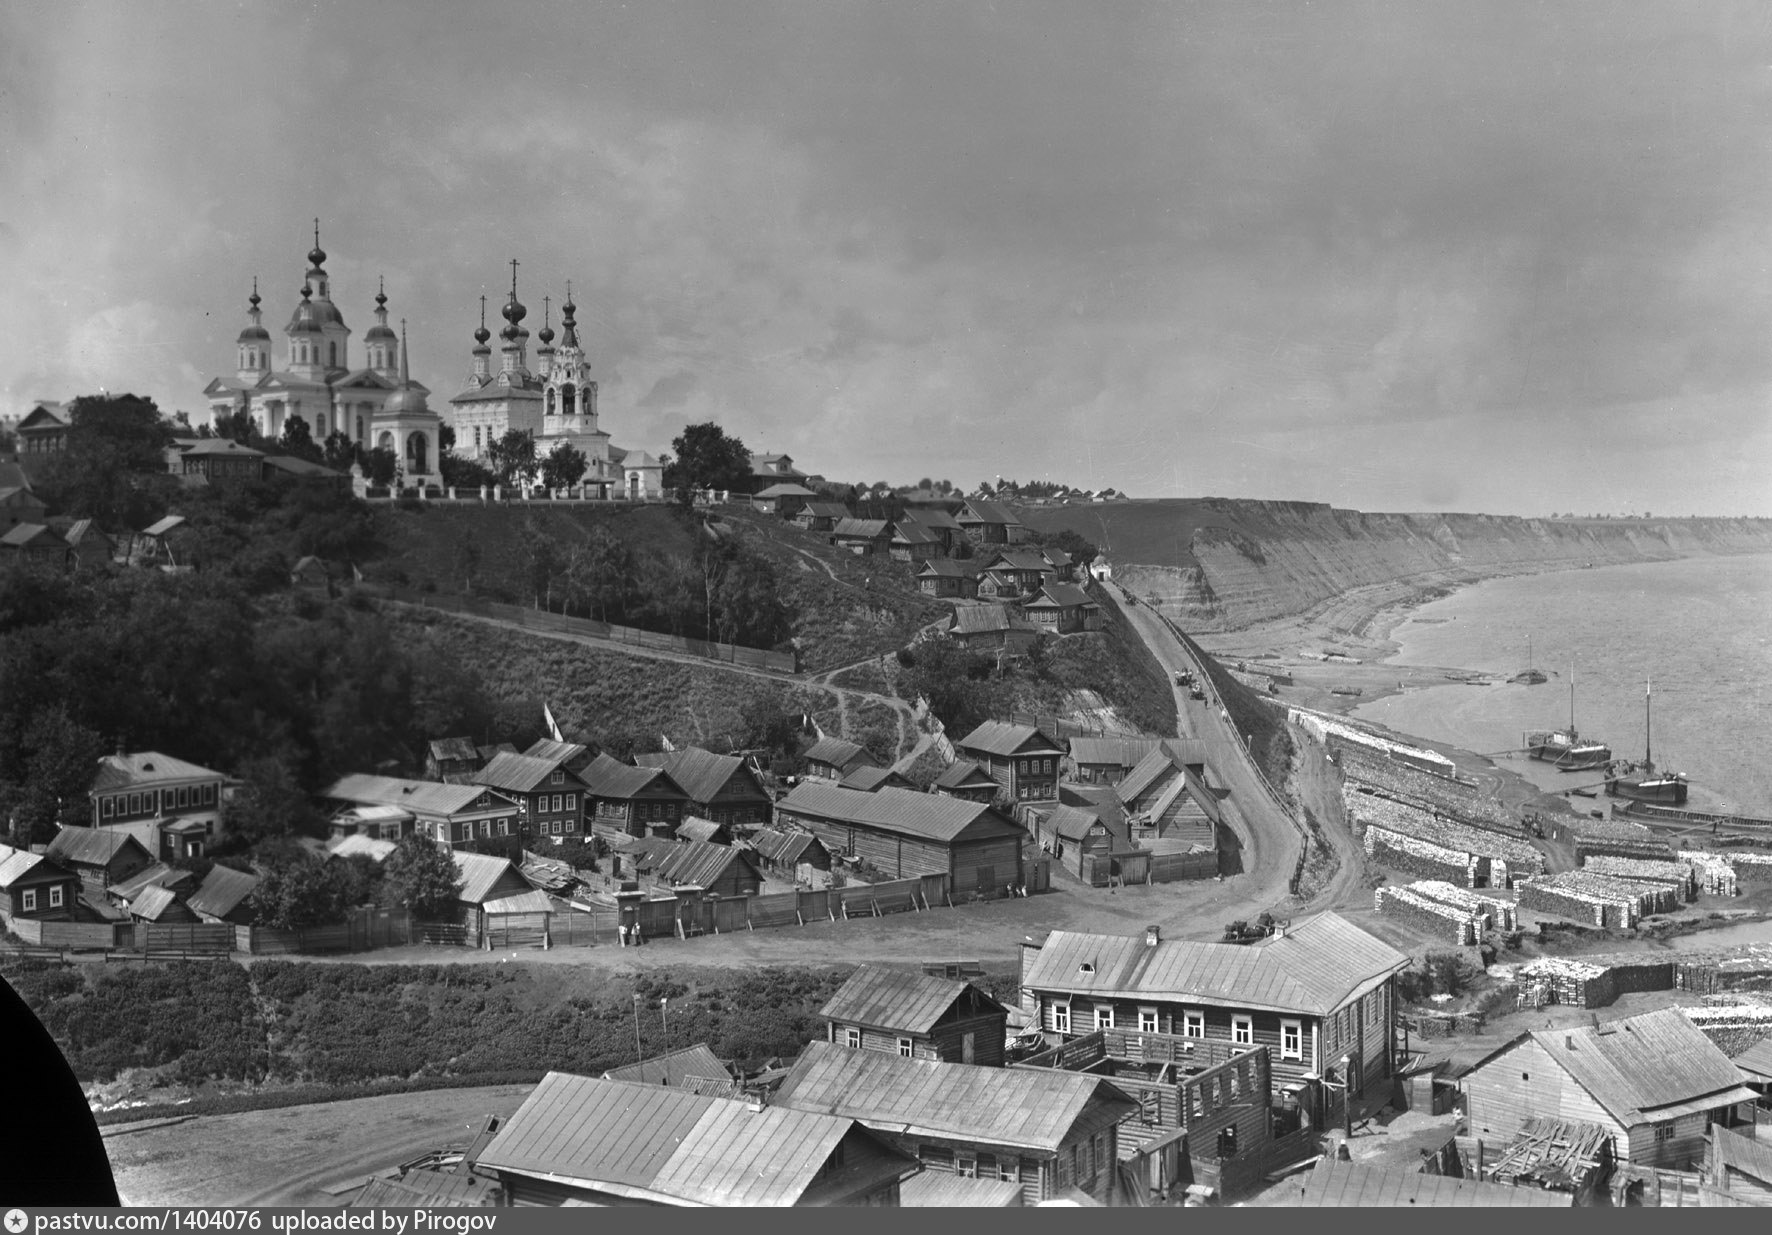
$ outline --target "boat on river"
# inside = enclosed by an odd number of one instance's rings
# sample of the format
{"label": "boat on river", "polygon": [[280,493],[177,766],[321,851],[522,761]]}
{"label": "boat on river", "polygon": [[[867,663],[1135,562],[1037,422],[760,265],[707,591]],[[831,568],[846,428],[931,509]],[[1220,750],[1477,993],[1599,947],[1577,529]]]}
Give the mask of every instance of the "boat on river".
{"label": "boat on river", "polygon": [[1609,746],[1604,743],[1581,737],[1575,723],[1575,700],[1576,672],[1572,662],[1570,685],[1570,723],[1566,729],[1530,731],[1522,735],[1522,745],[1532,759],[1553,763],[1561,771],[1584,771],[1606,768],[1612,763],[1613,755]]}
{"label": "boat on river", "polygon": [[1534,685],[1543,684],[1549,680],[1546,675],[1532,666],[1531,641],[1529,635],[1528,642],[1528,665],[1526,669],[1512,676],[1509,680],[1511,684]]}
{"label": "boat on river", "polygon": [[1645,757],[1640,763],[1626,766],[1621,774],[1607,781],[1606,790],[1609,795],[1639,801],[1678,806],[1686,803],[1688,792],[1687,778],[1683,775],[1667,771],[1658,771],[1652,759],[1650,712],[1651,686],[1646,682],[1645,705]]}

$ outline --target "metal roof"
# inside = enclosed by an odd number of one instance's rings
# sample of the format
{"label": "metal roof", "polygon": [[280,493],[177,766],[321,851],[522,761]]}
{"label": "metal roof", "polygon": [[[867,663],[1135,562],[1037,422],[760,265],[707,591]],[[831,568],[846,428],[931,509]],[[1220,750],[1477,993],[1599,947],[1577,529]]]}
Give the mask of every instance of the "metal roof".
{"label": "metal roof", "polygon": [[152,855],[130,834],[116,830],[64,825],[48,845],[45,856],[56,861],[86,865],[107,865],[121,849],[131,845],[138,850],[145,861],[152,861]]}
{"label": "metal roof", "polygon": [[479,1168],[539,1176],[636,1197],[708,1205],[790,1205],[801,1199],[812,1187],[828,1158],[854,1125],[850,1120],[777,1107],[758,1110],[739,1100],[702,1096],[663,1086],[550,1072],[505,1124],[477,1160]]}
{"label": "metal roof", "polygon": [[187,904],[193,912],[221,918],[233,911],[248,898],[259,883],[259,877],[255,874],[237,871],[217,864],[208,873],[197,890],[188,899]]}
{"label": "metal roof", "polygon": [[396,842],[355,833],[339,840],[328,846],[328,857],[347,859],[354,856],[365,856],[378,863],[385,861],[398,847]]}
{"label": "metal roof", "polygon": [[[472,776],[475,784],[516,792],[530,792],[545,785],[560,766],[559,762],[527,755],[501,752]],[[579,781],[572,776],[572,787],[577,788]]]}
{"label": "metal roof", "polygon": [[872,759],[861,745],[835,736],[823,736],[805,754],[807,761],[824,763],[840,768],[846,768],[858,757]]}
{"label": "metal roof", "polygon": [[99,768],[93,786],[93,792],[200,779],[225,779],[222,773],[154,751],[105,755],[98,760]]}
{"label": "metal roof", "polygon": [[1588,1027],[1556,1031],[1534,1031],[1531,1038],[1625,1127],[1751,1099],[1756,1095],[1742,1087],[1741,1072],[1680,1009],[1671,1008]]}
{"label": "metal roof", "polygon": [[1492,1183],[1398,1169],[1386,1169],[1358,1162],[1341,1162],[1325,1156],[1308,1175],[1292,1177],[1279,1186],[1277,1204],[1289,1207],[1335,1208],[1380,1207],[1573,1207],[1573,1193]]}
{"label": "metal roof", "polygon": [[776,806],[782,811],[799,812],[834,821],[867,825],[887,831],[950,843],[965,834],[970,838],[1025,835],[1022,829],[999,816],[989,805],[946,796],[891,788],[869,793],[813,782],[803,782]]}
{"label": "metal roof", "polygon": [[507,859],[455,849],[451,854],[460,878],[460,886],[456,894],[457,899],[472,904],[482,904],[507,871],[516,877],[516,870]]}
{"label": "metal roof", "polygon": [[1019,1182],[968,1177],[944,1171],[924,1170],[901,1184],[899,1206],[904,1207],[953,1207],[986,1208],[1020,1207],[1022,1203],[1022,1188]]}
{"label": "metal roof", "polygon": [[[42,855],[0,844],[0,888],[8,888],[34,870],[45,865],[46,861]],[[39,875],[54,872],[54,864],[50,863],[47,870],[37,871]]]}
{"label": "metal roof", "polygon": [[997,1001],[962,980],[866,965],[856,970],[818,1013],[826,1019],[911,1034],[927,1034],[947,1012],[971,990],[977,997],[999,1011],[1006,1011]]}
{"label": "metal roof", "polygon": [[379,805],[392,805],[418,813],[448,816],[480,809],[493,809],[514,804],[495,794],[489,807],[478,807],[477,802],[489,789],[479,785],[459,785],[365,774],[348,774],[321,792],[325,799]]}
{"label": "metal roof", "polygon": [[655,1085],[683,1088],[685,1079],[691,1077],[711,1078],[731,1082],[731,1073],[704,1042],[671,1053],[609,1070],[604,1073],[604,1079],[640,1082]]}
{"label": "metal roof", "polygon": [[1073,737],[1069,739],[1069,755],[1079,765],[1113,764],[1129,769],[1135,767],[1153,751],[1161,749],[1163,739],[1154,737],[1113,736],[1109,737]]}
{"label": "metal roof", "polygon": [[898,773],[889,768],[865,765],[854,768],[838,782],[839,786],[864,792],[873,792],[882,787],[893,786],[915,790],[914,786]]}
{"label": "metal roof", "polygon": [[[697,747],[688,747],[677,751],[639,757],[644,765],[662,767],[693,802],[704,803],[713,801],[730,782],[744,771],[744,762],[739,756],[719,755]],[[767,802],[769,796],[747,775],[752,792]]]}
{"label": "metal roof", "polygon": [[1023,986],[1040,991],[1153,997],[1323,1016],[1408,964],[1408,958],[1335,913],[1323,913],[1291,928],[1286,934],[1248,945],[1165,939],[1149,946],[1143,935],[1127,937],[1052,931],[1041,950],[1028,957]]}
{"label": "metal roof", "polygon": [[761,875],[743,852],[730,846],[712,843],[704,840],[690,840],[674,844],[659,854],[654,870],[656,876],[676,884],[689,884],[710,887],[724,877],[733,863],[740,863],[760,879]]}
{"label": "metal roof", "polygon": [[780,1106],[852,1118],[884,1131],[964,1140],[1054,1155],[1078,1123],[1109,1125],[1136,1108],[1136,1102],[1104,1078],[1061,1070],[993,1067],[915,1059],[817,1041],[807,1046],[776,1093]]}
{"label": "metal roof", "polygon": [[963,749],[983,751],[995,755],[1046,754],[1061,755],[1066,752],[1035,726],[992,720],[982,723],[956,744]]}
{"label": "metal roof", "polygon": [[804,486],[792,483],[779,483],[770,486],[752,495],[754,499],[764,499],[784,497],[818,497],[816,492]]}
{"label": "metal roof", "polygon": [[995,779],[975,761],[961,758],[948,767],[933,783],[939,788],[959,789],[964,788],[993,788],[997,786]]}
{"label": "metal roof", "polygon": [[[588,753],[588,748],[583,744],[564,741],[555,741],[543,738],[538,740],[521,753],[529,757],[545,759],[555,763],[562,763],[575,760]],[[514,749],[507,744],[499,749]]]}
{"label": "metal roof", "polygon": [[777,863],[797,862],[812,845],[821,843],[809,832],[771,828],[763,828],[753,835],[750,841],[752,848],[766,860]]}

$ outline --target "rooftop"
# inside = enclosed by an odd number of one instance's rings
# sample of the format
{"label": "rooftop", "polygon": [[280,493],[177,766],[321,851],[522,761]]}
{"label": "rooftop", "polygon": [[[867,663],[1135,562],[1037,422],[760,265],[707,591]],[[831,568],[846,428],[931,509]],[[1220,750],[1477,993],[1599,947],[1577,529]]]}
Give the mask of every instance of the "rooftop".
{"label": "rooftop", "polygon": [[998,815],[988,804],[889,787],[870,793],[814,782],[803,782],[778,803],[778,811],[800,812],[826,819],[865,824],[884,830],[949,843],[966,833],[969,837],[1025,835],[1024,831]]}
{"label": "rooftop", "polygon": [[[487,789],[479,785],[459,785],[365,774],[348,774],[323,790],[320,796],[332,800],[394,806],[420,813],[451,815],[473,809]],[[496,805],[506,805],[505,800],[495,799]]]}
{"label": "rooftop", "polygon": [[1755,1098],[1753,1092],[1743,1087],[1741,1071],[1680,1009],[1671,1008],[1593,1026],[1531,1033],[1531,1037],[1605,1109],[1627,1127]]}
{"label": "rooftop", "polygon": [[956,744],[963,749],[1003,756],[1018,755],[1023,753],[1061,755],[1065,753],[1054,741],[1034,726],[991,720],[982,723]]}
{"label": "rooftop", "polygon": [[914,1034],[928,1034],[956,1002],[966,998],[969,992],[991,1010],[1006,1011],[1002,1005],[964,981],[866,964],[855,971],[819,1012],[825,1019]]}
{"label": "rooftop", "polygon": [[97,792],[203,779],[225,779],[222,773],[154,751],[105,755],[98,760],[99,768],[92,791]]}

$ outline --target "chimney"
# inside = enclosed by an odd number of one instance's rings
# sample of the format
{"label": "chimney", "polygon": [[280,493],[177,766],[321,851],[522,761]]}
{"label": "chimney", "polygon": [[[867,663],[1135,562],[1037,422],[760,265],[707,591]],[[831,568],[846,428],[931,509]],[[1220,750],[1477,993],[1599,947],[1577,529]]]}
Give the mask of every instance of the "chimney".
{"label": "chimney", "polygon": [[1566,1034],[1566,1049],[1573,1051],[1577,1049],[1575,1039],[1573,1034]]}
{"label": "chimney", "polygon": [[1158,925],[1155,924],[1146,926],[1145,935],[1145,942],[1147,947],[1154,947],[1160,942],[1160,930]]}

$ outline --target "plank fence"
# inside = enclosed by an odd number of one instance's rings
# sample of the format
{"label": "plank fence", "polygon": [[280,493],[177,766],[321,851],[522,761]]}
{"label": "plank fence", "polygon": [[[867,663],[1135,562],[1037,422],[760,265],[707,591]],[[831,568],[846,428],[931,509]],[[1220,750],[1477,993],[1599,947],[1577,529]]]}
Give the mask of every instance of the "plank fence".
{"label": "plank fence", "polygon": [[388,583],[360,582],[354,585],[357,593],[405,604],[508,622],[530,629],[690,656],[785,675],[797,674],[799,668],[795,651],[781,652],[677,636],[468,596],[441,594]]}

